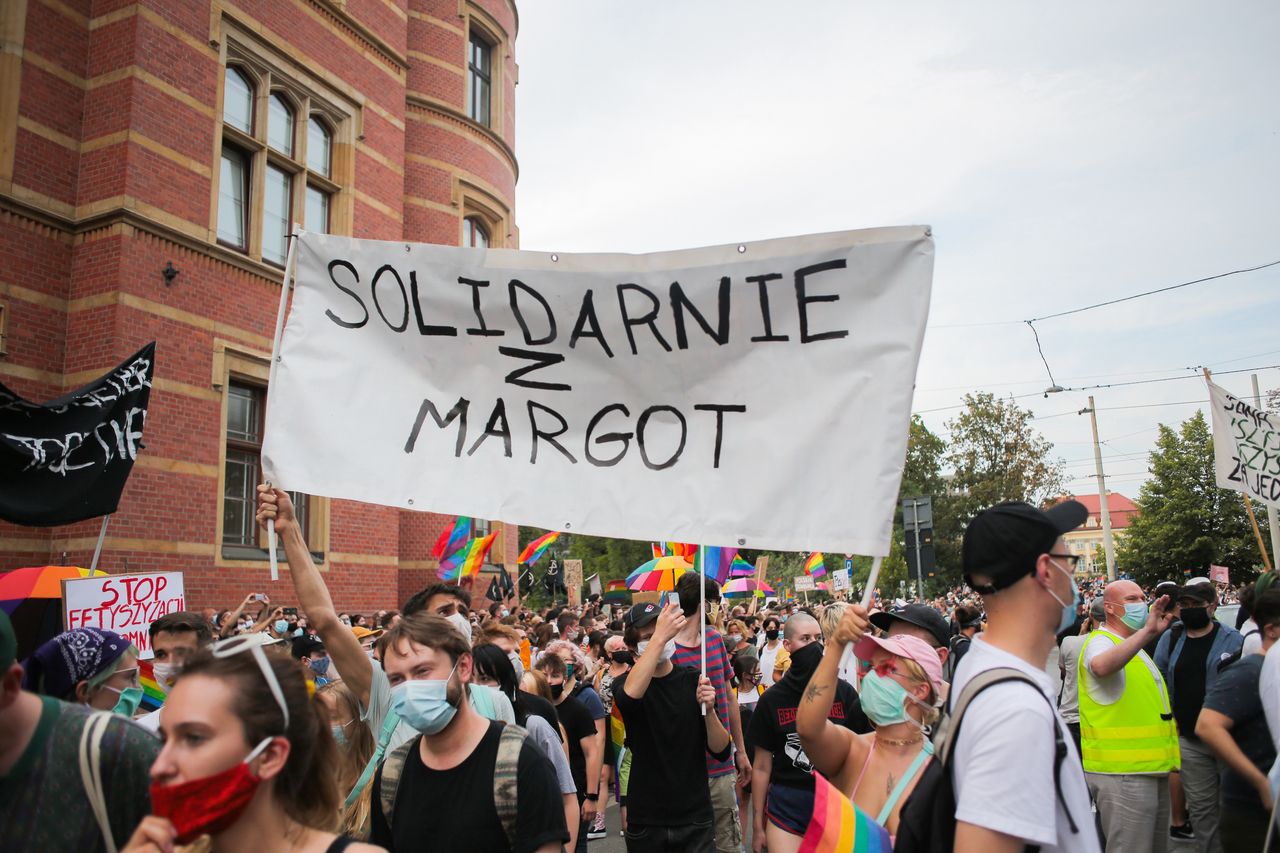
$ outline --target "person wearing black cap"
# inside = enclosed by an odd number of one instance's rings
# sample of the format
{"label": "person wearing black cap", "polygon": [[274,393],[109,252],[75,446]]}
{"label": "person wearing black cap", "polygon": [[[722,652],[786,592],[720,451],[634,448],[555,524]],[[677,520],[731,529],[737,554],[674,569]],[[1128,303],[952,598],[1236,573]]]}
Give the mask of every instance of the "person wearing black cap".
{"label": "person wearing black cap", "polygon": [[[625,620],[624,640],[637,657],[632,670],[615,680],[613,687],[614,702],[626,725],[626,746],[632,757],[627,794],[628,815],[625,840],[628,852],[714,850],[714,814],[708,786],[706,754],[722,761],[729,757],[732,739],[715,712],[715,690],[709,679],[694,669],[672,665],[676,637],[687,619],[674,601],[662,609],[652,602],[633,605]],[[699,705],[709,708],[705,715]]]}
{"label": "person wearing black cap", "polygon": [[1223,850],[1219,834],[1220,797],[1219,766],[1215,754],[1196,735],[1197,722],[1207,694],[1218,681],[1221,661],[1237,657],[1242,648],[1243,636],[1233,628],[1219,623],[1214,617],[1217,605],[1216,591],[1210,581],[1192,581],[1174,594],[1181,623],[1164,632],[1157,645],[1154,661],[1167,683],[1177,728],[1181,760],[1181,781],[1197,842],[1203,853],[1219,853]]}
{"label": "person wearing black cap", "polygon": [[291,646],[291,656],[300,667],[306,680],[314,680],[316,688],[323,686],[334,679],[328,678],[330,667],[330,659],[325,650],[324,643],[313,637],[305,635],[293,639]]}
{"label": "person wearing black cap", "polygon": [[940,662],[945,665],[949,654],[950,630],[946,620],[939,612],[929,605],[917,603],[910,603],[894,610],[872,614],[871,621],[874,626],[886,632],[887,636],[891,637],[904,634],[918,637],[926,642],[937,651]]}
{"label": "person wearing black cap", "polygon": [[[9,616],[0,609],[0,824],[3,849],[17,853],[71,850],[90,853],[107,849],[103,832],[110,832],[116,850],[123,846],[138,823],[150,812],[149,770],[161,747],[153,735],[117,714],[95,714],[92,707],[67,702],[23,689],[24,670],[16,660],[16,638]],[[100,719],[102,735],[96,757],[88,757],[91,770],[95,765],[100,778],[110,783],[101,790],[106,828],[97,821],[80,769],[80,741],[90,719]],[[75,672],[60,674],[64,694],[69,683],[74,688]]]}
{"label": "person wearing black cap", "polygon": [[[1074,562],[1060,536],[1083,523],[1089,514],[1083,505],[1070,499],[1044,511],[1023,503],[1004,503],[980,512],[969,524],[963,540],[962,559],[966,582],[982,596],[988,628],[975,639],[958,667],[951,691],[952,702],[963,696],[970,681],[988,670],[1013,669],[1039,687],[1039,691],[1022,680],[1001,682],[977,693],[969,704],[951,758],[956,804],[955,850],[967,853],[1019,852],[1027,845],[1039,845],[1042,851],[1100,851],[1087,789],[1072,735],[1056,711],[1054,684],[1043,668],[1060,629],[1075,617]],[[1058,742],[1067,753],[1058,761]]]}

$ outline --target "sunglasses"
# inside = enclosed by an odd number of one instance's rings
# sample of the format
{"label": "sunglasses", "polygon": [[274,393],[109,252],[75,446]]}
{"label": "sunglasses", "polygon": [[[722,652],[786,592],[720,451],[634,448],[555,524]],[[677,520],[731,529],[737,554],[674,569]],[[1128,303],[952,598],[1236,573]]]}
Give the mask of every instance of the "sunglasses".
{"label": "sunglasses", "polygon": [[877,675],[883,678],[892,675],[897,675],[914,681],[917,680],[915,676],[905,670],[899,669],[893,659],[887,659],[871,665],[871,670],[875,671]]}
{"label": "sunglasses", "polygon": [[246,634],[229,638],[215,643],[210,649],[213,656],[219,658],[228,658],[247,651],[252,655],[283,715],[285,728],[287,731],[290,721],[289,710],[279,683],[263,649],[263,644],[258,635]]}

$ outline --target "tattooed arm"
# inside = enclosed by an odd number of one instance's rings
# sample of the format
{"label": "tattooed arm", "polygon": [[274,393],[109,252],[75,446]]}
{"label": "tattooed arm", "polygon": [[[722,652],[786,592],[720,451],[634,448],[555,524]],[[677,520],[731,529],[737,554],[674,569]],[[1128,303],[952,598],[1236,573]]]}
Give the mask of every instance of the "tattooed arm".
{"label": "tattooed arm", "polygon": [[816,768],[829,779],[835,780],[851,759],[858,761],[865,756],[865,745],[849,729],[833,723],[828,719],[836,693],[840,661],[846,646],[860,639],[868,624],[866,612],[861,606],[848,609],[832,637],[827,640],[822,660],[807,684],[799,704],[796,725],[803,749]]}

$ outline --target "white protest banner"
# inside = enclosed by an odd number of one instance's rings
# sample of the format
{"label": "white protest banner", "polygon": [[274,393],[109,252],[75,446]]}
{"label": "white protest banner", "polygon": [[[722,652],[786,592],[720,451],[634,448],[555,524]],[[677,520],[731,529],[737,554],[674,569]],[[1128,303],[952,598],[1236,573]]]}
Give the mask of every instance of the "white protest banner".
{"label": "white protest banner", "polygon": [[848,590],[851,584],[849,570],[847,569],[841,569],[834,572],[832,576],[832,591],[838,591]]}
{"label": "white protest banner", "polygon": [[64,626],[68,629],[79,627],[96,627],[118,633],[138,648],[143,659],[149,659],[154,655],[150,646],[149,624],[165,614],[185,609],[183,572],[162,572],[149,574],[99,576],[63,580]]}
{"label": "white protest banner", "polygon": [[799,575],[794,578],[794,587],[796,591],[813,591],[816,587],[814,577],[805,575]]}
{"label": "white protest banner", "polygon": [[887,554],[906,445],[913,386],[928,311],[934,246],[927,227],[900,227],[792,238],[648,255],[573,255],[383,242],[307,233],[298,237],[294,296],[273,369],[262,461],[267,478],[291,490],[399,507],[501,519],[551,530],[653,541],[675,540],[722,546]]}
{"label": "white protest banner", "polygon": [[1280,418],[1274,413],[1261,410],[1229,393],[1207,379],[1210,397],[1215,464],[1216,484],[1221,488],[1242,492],[1256,500],[1280,508]]}

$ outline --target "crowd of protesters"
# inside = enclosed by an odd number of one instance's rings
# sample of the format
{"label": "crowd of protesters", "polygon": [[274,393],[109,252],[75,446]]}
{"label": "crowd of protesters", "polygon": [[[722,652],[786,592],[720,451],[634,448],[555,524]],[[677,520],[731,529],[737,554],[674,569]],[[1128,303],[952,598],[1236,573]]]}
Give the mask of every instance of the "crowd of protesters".
{"label": "crowd of protesters", "polygon": [[80,627],[57,636],[17,662],[12,625],[0,614],[0,848],[19,851],[297,850],[583,851],[605,836],[605,807],[617,803],[628,851],[797,851],[812,844],[817,774],[825,778],[903,849],[1164,851],[1177,838],[1207,853],[1262,850],[1280,781],[1280,650],[1280,589],[1270,572],[1240,591],[1238,620],[1215,618],[1226,593],[1204,579],[1146,589],[1130,581],[1079,581],[1061,536],[1084,521],[1084,509],[1070,500],[1048,510],[1008,503],[983,511],[968,525],[963,554],[966,585],[926,601],[765,605],[722,600],[716,583],[683,574],[670,601],[528,610],[511,599],[475,609],[470,591],[443,582],[424,589],[394,611],[339,613],[303,541],[286,492],[262,487],[257,520],[274,522],[291,567],[297,601],[286,606],[251,593],[234,610],[171,613],[151,624],[148,675],[164,696],[160,710],[142,712],[139,650],[111,631]]}

